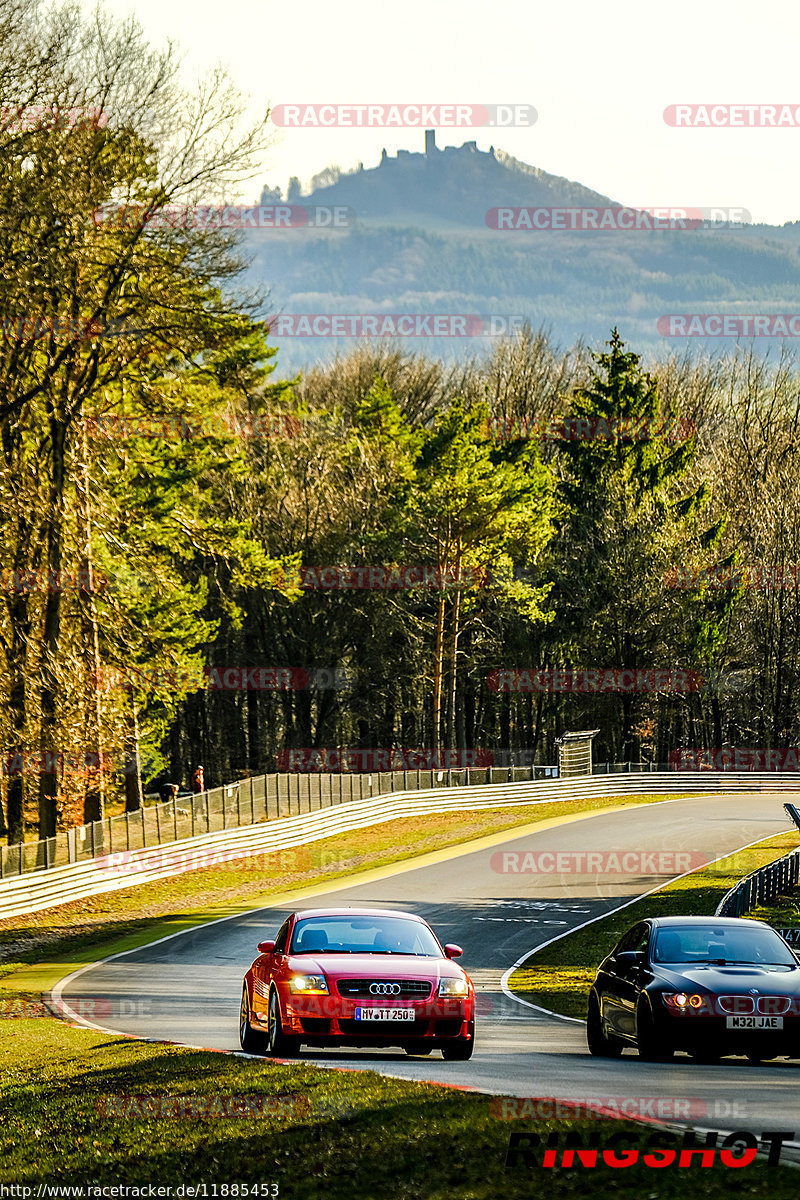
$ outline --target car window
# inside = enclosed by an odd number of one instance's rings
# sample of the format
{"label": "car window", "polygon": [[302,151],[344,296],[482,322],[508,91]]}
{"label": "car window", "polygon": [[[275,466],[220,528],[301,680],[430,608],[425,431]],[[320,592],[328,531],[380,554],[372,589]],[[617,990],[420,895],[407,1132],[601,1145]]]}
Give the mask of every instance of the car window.
{"label": "car window", "polygon": [[285,953],[291,918],[288,918],[281,927],[276,937],[274,953]]}
{"label": "car window", "polygon": [[361,953],[404,954],[442,957],[442,951],[430,928],[421,922],[390,916],[324,916],[299,919],[296,923],[291,943],[291,953]]}
{"label": "car window", "polygon": [[646,923],[640,923],[627,931],[615,948],[614,955],[624,951],[631,951],[646,950],[649,940],[650,928]]}
{"label": "car window", "polygon": [[666,927],[657,930],[653,957],[656,962],[702,963],[714,962],[765,965],[798,965],[791,952],[777,933],[766,925],[749,927],[710,924]]}

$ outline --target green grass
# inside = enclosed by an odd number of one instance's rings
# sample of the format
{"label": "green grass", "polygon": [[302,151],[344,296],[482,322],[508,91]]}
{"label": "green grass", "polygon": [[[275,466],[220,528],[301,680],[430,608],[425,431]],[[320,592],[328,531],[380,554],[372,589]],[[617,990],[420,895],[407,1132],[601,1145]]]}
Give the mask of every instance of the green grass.
{"label": "green grass", "polygon": [[[216,1185],[278,1183],[282,1200],[517,1200],[622,1195],[697,1200],[697,1171],[673,1168],[655,1172],[642,1165],[621,1170],[602,1165],[594,1169],[503,1168],[511,1130],[546,1133],[568,1128],[563,1121],[503,1121],[494,1114],[489,1096],[381,1077],[374,1072],[331,1072],[300,1062],[289,1065],[106,1037],[48,1019],[0,1022],[0,1053],[5,1081],[0,1099],[0,1183],[126,1186],[196,1184]],[[121,1096],[156,1097],[157,1113],[165,1096],[201,1098],[222,1105],[227,1097],[255,1097],[266,1113],[260,1117],[102,1116],[96,1106]],[[716,1169],[703,1171],[703,1192],[712,1199],[769,1194],[777,1200],[795,1200],[798,1176],[787,1168],[768,1171],[761,1163],[739,1170]],[[647,1132],[632,1123],[581,1120],[568,1125],[585,1135],[597,1130],[602,1137],[624,1129],[641,1139]]]}
{"label": "green grass", "polygon": [[[565,1015],[585,1019],[589,992],[598,964],[610,951],[625,931],[638,921],[646,917],[713,913],[722,897],[743,877],[760,866],[784,855],[797,845],[797,832],[792,832],[768,838],[757,845],[737,852],[666,886],[653,894],[559,939],[535,954],[529,966],[520,967],[510,978],[509,985],[515,993],[541,1006]],[[758,909],[748,915],[779,925],[798,924],[798,911],[789,898],[769,910]]]}
{"label": "green grass", "polygon": [[[139,946],[157,938],[220,917],[273,903],[285,894],[357,877],[362,872],[535,822],[622,806],[655,803],[664,797],[654,796],[603,797],[540,806],[522,805],[506,809],[441,814],[396,820],[267,855],[259,854],[218,866],[204,867],[152,883],[138,885],[27,915],[0,920],[0,990],[46,990],[61,975],[100,956]],[[9,978],[29,964],[46,964],[42,971],[23,972],[17,980]]]}

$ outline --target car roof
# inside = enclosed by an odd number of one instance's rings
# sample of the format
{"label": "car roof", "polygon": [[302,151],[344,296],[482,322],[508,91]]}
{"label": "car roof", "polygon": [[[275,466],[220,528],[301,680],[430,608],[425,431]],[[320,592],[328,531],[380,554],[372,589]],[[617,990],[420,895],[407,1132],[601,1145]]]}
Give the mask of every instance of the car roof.
{"label": "car roof", "polygon": [[350,907],[328,907],[297,910],[293,915],[297,918],[338,916],[387,916],[405,919],[427,924],[424,919],[414,914],[393,909]]}
{"label": "car roof", "polygon": [[701,926],[709,926],[750,927],[773,928],[762,921],[746,918],[717,917],[712,914],[707,916],[670,916],[647,918],[654,927],[661,928],[690,925]]}

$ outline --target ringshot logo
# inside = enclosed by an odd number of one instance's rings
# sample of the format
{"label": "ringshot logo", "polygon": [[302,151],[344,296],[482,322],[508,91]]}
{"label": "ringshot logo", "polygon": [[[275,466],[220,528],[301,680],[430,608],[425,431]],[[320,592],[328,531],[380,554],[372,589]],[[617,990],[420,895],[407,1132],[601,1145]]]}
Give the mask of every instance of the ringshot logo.
{"label": "ringshot logo", "polygon": [[754,1132],[738,1130],[725,1135],[710,1129],[702,1140],[692,1129],[681,1134],[660,1129],[648,1135],[622,1131],[603,1138],[598,1131],[586,1137],[574,1130],[563,1132],[555,1130],[544,1137],[534,1132],[515,1131],[510,1134],[505,1163],[506,1169],[572,1168],[578,1166],[585,1168],[607,1167],[625,1169],[640,1163],[649,1168],[689,1168],[696,1165],[707,1169],[717,1165],[734,1169],[745,1168],[756,1159],[760,1143],[769,1149],[767,1166],[778,1166],[784,1143],[794,1140],[794,1131],[764,1131],[759,1139]]}
{"label": "ringshot logo", "polygon": [[274,124],[283,128],[416,128],[529,127],[536,123],[538,113],[531,104],[407,103],[282,103],[271,109],[270,118]]}

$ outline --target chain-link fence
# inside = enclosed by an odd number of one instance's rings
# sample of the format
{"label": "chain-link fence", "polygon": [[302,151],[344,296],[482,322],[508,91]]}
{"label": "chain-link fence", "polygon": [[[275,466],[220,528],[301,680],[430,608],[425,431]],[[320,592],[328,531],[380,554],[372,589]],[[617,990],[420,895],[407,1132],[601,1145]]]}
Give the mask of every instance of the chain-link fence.
{"label": "chain-link fence", "polygon": [[554,765],[432,771],[416,770],[366,774],[330,773],[277,773],[249,778],[195,795],[180,795],[166,802],[145,805],[141,809],[64,831],[49,839],[0,847],[0,879],[77,862],[117,852],[168,843],[232,827],[254,824],[394,792],[539,780],[558,776]]}

